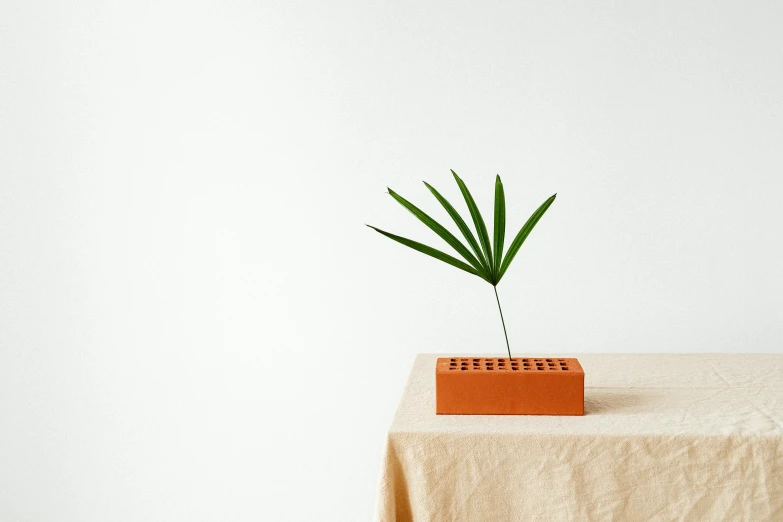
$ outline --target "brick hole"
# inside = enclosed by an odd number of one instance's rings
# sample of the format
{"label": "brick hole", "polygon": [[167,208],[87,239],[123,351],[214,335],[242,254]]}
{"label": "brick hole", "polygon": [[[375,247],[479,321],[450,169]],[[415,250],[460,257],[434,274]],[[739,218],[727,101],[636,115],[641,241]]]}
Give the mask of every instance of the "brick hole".
{"label": "brick hole", "polygon": [[468,368],[464,366],[460,368],[463,372],[464,371],[468,369]]}
{"label": "brick hole", "polygon": [[552,359],[547,358],[546,361],[547,362],[552,362]]}
{"label": "brick hole", "polygon": [[568,371],[569,369],[567,366],[566,367],[562,367],[562,368],[564,371]]}

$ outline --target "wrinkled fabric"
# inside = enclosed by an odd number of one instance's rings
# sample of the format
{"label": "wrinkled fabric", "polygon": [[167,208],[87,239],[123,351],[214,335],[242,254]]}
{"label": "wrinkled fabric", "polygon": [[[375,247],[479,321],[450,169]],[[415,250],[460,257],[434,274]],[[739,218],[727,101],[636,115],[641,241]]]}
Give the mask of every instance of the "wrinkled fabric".
{"label": "wrinkled fabric", "polygon": [[692,355],[594,354],[577,356],[585,371],[585,417],[525,416],[473,416],[435,415],[435,355],[418,355],[388,435],[375,519],[383,522],[424,521],[520,521],[524,520],[585,521],[783,521],[783,354],[706,354]]}

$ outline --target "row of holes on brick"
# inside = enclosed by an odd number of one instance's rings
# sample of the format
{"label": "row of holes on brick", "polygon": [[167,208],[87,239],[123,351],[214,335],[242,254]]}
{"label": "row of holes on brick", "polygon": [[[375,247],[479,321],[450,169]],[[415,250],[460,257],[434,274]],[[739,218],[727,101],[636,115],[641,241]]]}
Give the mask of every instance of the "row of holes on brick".
{"label": "row of holes on brick", "polygon": [[565,359],[543,358],[539,359],[531,358],[511,359],[510,363],[505,359],[451,358],[449,364],[449,370],[452,371],[524,371],[568,371],[569,368]]}

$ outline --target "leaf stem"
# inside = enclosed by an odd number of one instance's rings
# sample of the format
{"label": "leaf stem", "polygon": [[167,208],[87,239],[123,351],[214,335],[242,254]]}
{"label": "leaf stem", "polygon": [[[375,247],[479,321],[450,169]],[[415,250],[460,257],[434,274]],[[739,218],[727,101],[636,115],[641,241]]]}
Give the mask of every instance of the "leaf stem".
{"label": "leaf stem", "polygon": [[510,347],[509,343],[505,324],[499,299],[496,287],[494,284],[493,286],[499,310],[505,338],[510,361],[511,361],[512,355],[511,357]]}

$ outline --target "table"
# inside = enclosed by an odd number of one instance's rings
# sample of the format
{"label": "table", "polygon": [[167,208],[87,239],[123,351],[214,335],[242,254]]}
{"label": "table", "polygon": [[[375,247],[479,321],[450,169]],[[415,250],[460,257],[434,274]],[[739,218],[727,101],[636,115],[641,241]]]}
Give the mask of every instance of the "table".
{"label": "table", "polygon": [[376,519],[385,522],[554,520],[558,521],[783,520],[783,354],[602,354],[576,355],[585,370],[585,417],[436,415],[434,389],[435,353],[417,356],[408,383],[388,435],[377,500]]}

